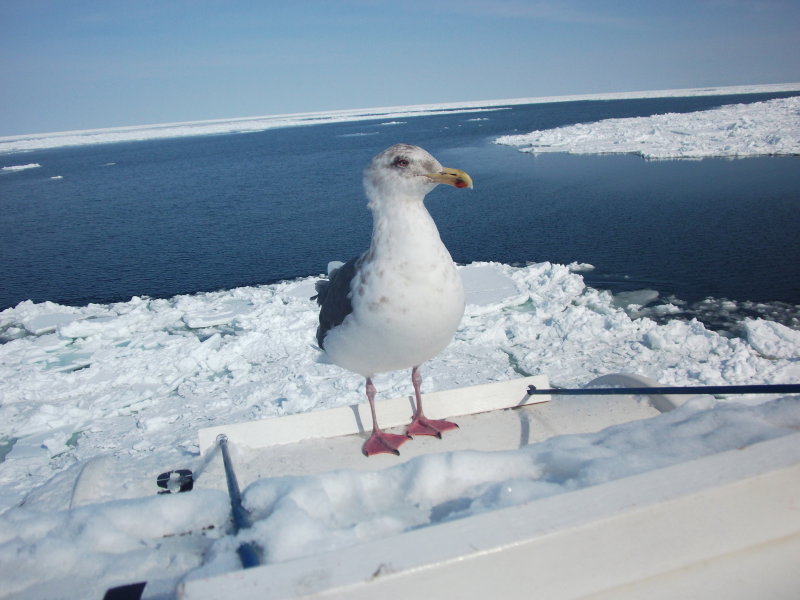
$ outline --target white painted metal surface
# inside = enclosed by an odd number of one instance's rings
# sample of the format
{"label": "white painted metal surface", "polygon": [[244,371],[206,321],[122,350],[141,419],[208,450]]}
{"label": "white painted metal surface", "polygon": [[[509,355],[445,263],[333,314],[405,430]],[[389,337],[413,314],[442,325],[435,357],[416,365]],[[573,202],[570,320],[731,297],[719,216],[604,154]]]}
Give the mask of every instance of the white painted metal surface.
{"label": "white painted metal surface", "polygon": [[[387,454],[365,457],[361,453],[361,446],[369,433],[370,424],[367,404],[205,429],[199,432],[201,449],[205,452],[214,447],[217,434],[224,433],[228,436],[239,483],[244,487],[257,479],[276,476],[316,474],[338,469],[377,470],[393,466],[425,454],[463,450],[495,451],[516,449],[557,435],[594,432],[616,424],[657,416],[659,411],[640,397],[622,395],[610,397],[559,397],[551,402],[549,396],[528,396],[526,392],[529,384],[545,390],[549,385],[546,378],[537,376],[439,392],[424,395],[426,411],[431,418],[453,418],[461,428],[444,434],[442,439],[419,437],[401,447],[399,457]],[[397,433],[409,422],[413,405],[410,397],[378,402],[381,423],[401,425]],[[225,480],[220,461],[210,459],[196,486],[225,490]]]}
{"label": "white painted metal surface", "polygon": [[586,598],[628,600],[644,598],[796,598],[800,584],[800,439],[798,433],[763,443],[521,505],[424,528],[331,553],[230,573],[214,578],[185,582],[179,593],[184,600],[222,599],[235,595],[237,600],[301,598],[347,599],[406,598],[412,593],[427,597],[473,599]]}
{"label": "white painted metal surface", "polygon": [[[233,443],[253,448],[264,448],[316,438],[329,438],[367,432],[371,431],[371,418],[367,402],[360,404],[281,417],[202,429],[198,432],[200,449],[203,453],[214,446],[217,435],[225,433]],[[426,415],[433,419],[439,419],[479,413],[548,401],[550,396],[528,396],[526,392],[529,384],[544,388],[550,387],[545,376],[534,376],[476,386],[423,394]],[[412,396],[385,400],[378,400],[376,404],[380,425],[386,429],[407,424],[410,420],[414,405]]]}

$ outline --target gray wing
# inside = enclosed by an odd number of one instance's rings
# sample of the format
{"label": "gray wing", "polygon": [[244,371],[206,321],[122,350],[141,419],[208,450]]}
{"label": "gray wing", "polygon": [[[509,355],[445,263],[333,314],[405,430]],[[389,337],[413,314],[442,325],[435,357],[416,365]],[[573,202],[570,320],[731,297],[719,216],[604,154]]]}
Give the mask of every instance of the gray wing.
{"label": "gray wing", "polygon": [[350,298],[351,283],[355,275],[357,267],[360,261],[360,256],[350,260],[331,273],[328,280],[320,280],[315,283],[317,295],[311,299],[316,299],[320,307],[319,324],[316,335],[319,346],[324,349],[324,339],[328,331],[342,323],[348,314],[352,313],[352,306]]}

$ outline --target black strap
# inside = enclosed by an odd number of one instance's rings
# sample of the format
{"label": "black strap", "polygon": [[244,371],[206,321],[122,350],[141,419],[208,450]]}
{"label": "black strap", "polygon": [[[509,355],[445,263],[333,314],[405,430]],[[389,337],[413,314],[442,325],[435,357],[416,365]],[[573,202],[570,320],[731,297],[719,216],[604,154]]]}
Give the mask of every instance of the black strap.
{"label": "black strap", "polygon": [[528,395],[634,395],[677,394],[692,395],[703,394],[718,395],[741,394],[793,394],[800,393],[800,384],[756,384],[754,385],[722,385],[700,386],[672,386],[616,388],[582,388],[570,389],[564,388],[538,389],[531,384],[528,388]]}

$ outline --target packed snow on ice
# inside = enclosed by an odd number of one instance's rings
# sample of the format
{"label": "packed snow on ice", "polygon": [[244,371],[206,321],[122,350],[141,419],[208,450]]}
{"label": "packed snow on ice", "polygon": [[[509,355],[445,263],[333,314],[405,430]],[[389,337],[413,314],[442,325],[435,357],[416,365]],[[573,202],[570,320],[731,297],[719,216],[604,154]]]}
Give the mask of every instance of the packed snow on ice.
{"label": "packed snow on ice", "polygon": [[800,96],[747,104],[728,105],[716,109],[679,114],[671,113],[643,117],[611,119],[590,123],[581,123],[568,126],[516,135],[502,136],[494,141],[499,144],[513,146],[528,153],[566,152],[577,154],[626,153],[637,154],[650,159],[692,159],[710,157],[727,157],[732,158],[767,155],[800,155]]}
{"label": "packed snow on ice", "polygon": [[[312,278],[276,284],[162,299],[136,298],[121,303],[75,307],[25,302],[0,313],[0,362],[2,439],[0,541],[1,596],[21,598],[101,596],[106,587],[148,580],[148,593],[170,598],[181,579],[238,569],[236,548],[241,539],[254,539],[265,548],[268,562],[280,562],[569,491],[792,433],[800,426],[799,397],[697,398],[672,413],[590,434],[559,437],[513,451],[493,453],[470,451],[448,452],[447,437],[441,441],[442,454],[421,457],[376,473],[343,472],[255,481],[244,490],[244,502],[257,519],[253,529],[231,536],[229,503],[223,485],[204,486],[197,429],[362,402],[362,379],[322,360],[314,342],[317,315]],[[590,266],[541,263],[521,267],[482,262],[461,268],[469,304],[453,343],[425,367],[425,392],[546,373],[555,386],[580,386],[606,373],[633,372],[670,384],[794,383],[800,379],[800,333],[774,322],[754,318],[743,323],[743,336],[733,337],[705,329],[698,321],[671,320],[661,325],[647,318],[634,318],[608,293],[586,287],[579,272]],[[195,491],[157,496],[155,475],[175,468],[190,468],[199,476]],[[390,373],[375,378],[387,398],[408,394],[407,373]],[[352,451],[357,454],[362,440],[356,437]]]}

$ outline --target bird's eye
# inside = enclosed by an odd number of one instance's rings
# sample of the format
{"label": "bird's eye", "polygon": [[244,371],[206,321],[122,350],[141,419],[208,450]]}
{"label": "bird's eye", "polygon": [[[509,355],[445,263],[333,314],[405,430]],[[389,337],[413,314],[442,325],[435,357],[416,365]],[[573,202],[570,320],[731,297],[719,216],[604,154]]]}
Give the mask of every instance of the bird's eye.
{"label": "bird's eye", "polygon": [[393,163],[394,166],[402,168],[405,168],[409,166],[409,162],[407,159],[403,158],[397,158]]}

